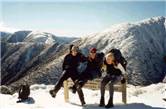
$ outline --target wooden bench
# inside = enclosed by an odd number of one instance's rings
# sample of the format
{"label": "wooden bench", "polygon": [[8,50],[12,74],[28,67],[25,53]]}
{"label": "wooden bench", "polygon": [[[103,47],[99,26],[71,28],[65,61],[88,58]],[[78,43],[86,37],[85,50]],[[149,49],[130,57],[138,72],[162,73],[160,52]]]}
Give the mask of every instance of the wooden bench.
{"label": "wooden bench", "polygon": [[[122,92],[122,102],[125,104],[127,104],[127,93],[126,82],[125,84],[121,84],[120,82],[114,85],[114,91]],[[86,88],[94,90],[99,90],[100,88],[100,83],[101,79],[96,79],[92,81],[88,81],[84,86]],[[71,79],[67,79],[69,80],[64,81],[64,96],[65,102],[68,102],[69,100],[69,87],[74,85],[73,84],[73,83]],[[107,91],[108,90],[108,86],[106,86]]]}

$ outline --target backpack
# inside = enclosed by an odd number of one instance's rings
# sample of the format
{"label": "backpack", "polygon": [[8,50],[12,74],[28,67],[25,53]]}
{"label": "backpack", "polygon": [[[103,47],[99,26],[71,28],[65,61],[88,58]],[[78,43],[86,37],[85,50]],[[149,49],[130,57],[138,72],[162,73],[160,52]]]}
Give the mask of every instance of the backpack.
{"label": "backpack", "polygon": [[126,59],[122,56],[122,54],[119,49],[112,49],[108,52],[111,53],[114,55],[116,62],[121,64],[124,68],[126,70],[127,63]]}
{"label": "backpack", "polygon": [[102,52],[98,53],[97,52],[96,56],[98,63],[99,61],[99,66],[102,67],[104,60],[104,53]]}
{"label": "backpack", "polygon": [[30,86],[27,84],[23,85],[21,85],[19,90],[18,97],[19,99],[23,100],[28,99],[28,97],[30,94]]}
{"label": "backpack", "polygon": [[166,56],[163,57],[165,58],[163,58],[165,63],[166,63]]}

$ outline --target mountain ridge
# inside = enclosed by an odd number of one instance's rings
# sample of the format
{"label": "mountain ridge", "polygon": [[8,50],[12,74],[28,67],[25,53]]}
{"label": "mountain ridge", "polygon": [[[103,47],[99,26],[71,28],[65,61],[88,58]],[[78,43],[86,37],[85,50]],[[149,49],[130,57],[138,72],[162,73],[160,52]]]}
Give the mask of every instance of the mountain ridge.
{"label": "mountain ridge", "polygon": [[[122,53],[128,62],[127,68],[128,76],[128,83],[136,85],[146,85],[159,82],[164,78],[165,74],[164,69],[166,66],[162,60],[165,55],[166,47],[166,32],[165,17],[156,17],[148,19],[139,22],[127,24],[118,25],[97,33],[88,35],[84,37],[78,38],[68,42],[60,43],[53,43],[49,44],[44,41],[38,45],[33,41],[31,46],[35,46],[35,52],[39,52],[35,57],[32,51],[31,47],[25,49],[29,41],[22,45],[22,50],[19,46],[19,43],[15,45],[15,49],[17,48],[19,53],[22,52],[18,57],[22,56],[23,57],[29,56],[28,53],[31,54],[32,57],[26,59],[32,61],[26,61],[28,64],[24,64],[24,66],[30,65],[29,66],[30,69],[22,67],[27,71],[23,73],[21,72],[14,72],[19,75],[24,74],[20,78],[12,79],[8,83],[9,86],[16,88],[20,83],[27,82],[31,84],[41,83],[50,84],[55,84],[62,71],[61,67],[63,60],[64,55],[68,52],[69,45],[74,44],[79,46],[83,53],[87,54],[89,48],[96,47],[100,51],[106,53],[112,48],[116,48],[120,49]],[[15,71],[11,69],[20,66],[13,66],[14,64],[25,62],[24,58],[22,59],[18,58],[19,61],[15,62],[10,60],[10,53],[2,52],[2,72],[6,72],[2,76],[11,74]],[[7,44],[1,44],[5,50],[10,49],[9,42],[2,42]],[[17,52],[16,54],[11,56],[17,56]],[[38,51],[38,47],[41,49]],[[13,72],[7,72],[12,71]]]}

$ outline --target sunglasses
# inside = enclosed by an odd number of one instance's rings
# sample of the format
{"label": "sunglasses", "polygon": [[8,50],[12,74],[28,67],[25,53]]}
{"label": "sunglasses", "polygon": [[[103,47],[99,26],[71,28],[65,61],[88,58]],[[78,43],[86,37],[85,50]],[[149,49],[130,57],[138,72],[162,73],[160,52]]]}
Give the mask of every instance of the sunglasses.
{"label": "sunglasses", "polygon": [[95,52],[91,52],[89,53],[96,54],[96,52]]}

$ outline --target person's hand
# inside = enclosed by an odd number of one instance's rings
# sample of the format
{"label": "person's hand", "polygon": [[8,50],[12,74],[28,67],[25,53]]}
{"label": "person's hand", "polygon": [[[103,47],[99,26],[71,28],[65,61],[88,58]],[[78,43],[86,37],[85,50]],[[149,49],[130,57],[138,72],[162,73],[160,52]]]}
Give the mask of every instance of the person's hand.
{"label": "person's hand", "polygon": [[64,68],[64,70],[67,70],[71,67],[69,65],[65,65]]}
{"label": "person's hand", "polygon": [[123,77],[122,76],[121,82],[122,84],[126,83],[126,79]]}
{"label": "person's hand", "polygon": [[99,72],[98,76],[101,77],[102,76],[102,72]]}

